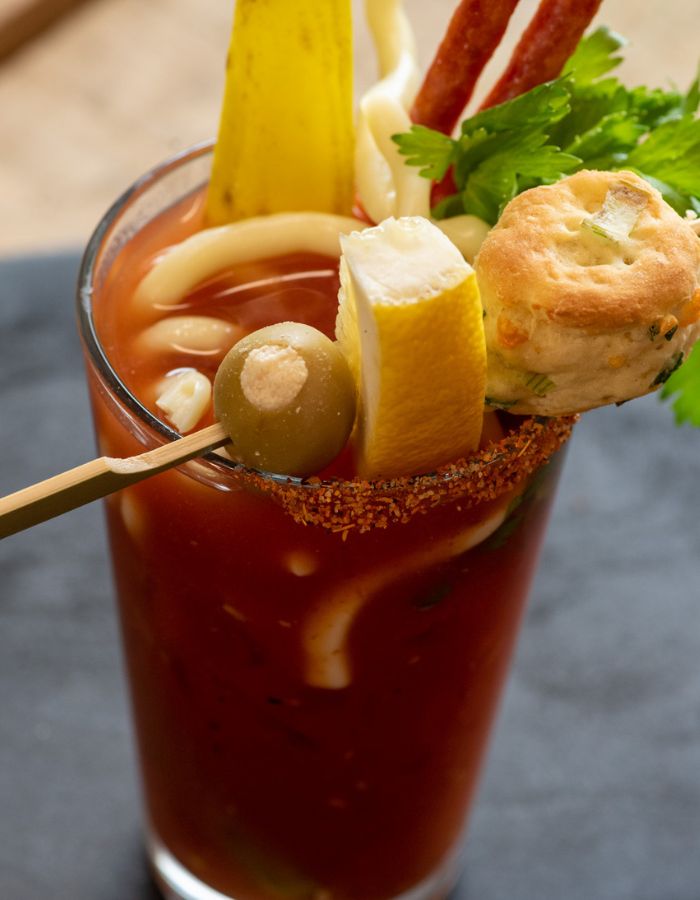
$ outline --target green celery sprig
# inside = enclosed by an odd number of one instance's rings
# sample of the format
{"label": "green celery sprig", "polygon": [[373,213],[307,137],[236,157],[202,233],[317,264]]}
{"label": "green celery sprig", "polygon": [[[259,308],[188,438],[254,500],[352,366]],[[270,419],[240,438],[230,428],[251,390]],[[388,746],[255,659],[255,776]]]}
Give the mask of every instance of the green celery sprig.
{"label": "green celery sprig", "polygon": [[674,398],[671,403],[677,424],[689,423],[700,428],[700,344],[696,344],[689,356],[682,366],[672,373],[661,389],[661,399],[667,399]]}
{"label": "green celery sprig", "polygon": [[392,137],[409,165],[420,167],[420,175],[438,181],[452,168],[457,191],[432,210],[437,219],[470,212],[494,225],[507,202],[520,192],[536,185],[551,183],[572,172],[585,168],[612,170],[632,169],[655,185],[677,211],[700,210],[700,120],[696,115],[700,101],[700,82],[696,79],[687,92],[641,87],[629,89],[608,73],[620,63],[624,39],[604,27],[583,38],[558,79],[539,86],[520,96],[467,118],[461,125],[461,134],[454,139],[422,126],[413,126],[409,132]]}
{"label": "green celery sprig", "polygon": [[413,126],[410,132],[393,137],[408,164],[421,167],[421,176],[439,181],[452,166],[459,191],[432,211],[439,219],[469,211],[493,225],[506,204],[527,185],[557,180],[577,167],[580,159],[562,151],[548,140],[547,128],[568,114],[570,91],[564,79],[541,85],[510,101],[480,112],[463,122],[461,137],[454,139],[422,126]]}

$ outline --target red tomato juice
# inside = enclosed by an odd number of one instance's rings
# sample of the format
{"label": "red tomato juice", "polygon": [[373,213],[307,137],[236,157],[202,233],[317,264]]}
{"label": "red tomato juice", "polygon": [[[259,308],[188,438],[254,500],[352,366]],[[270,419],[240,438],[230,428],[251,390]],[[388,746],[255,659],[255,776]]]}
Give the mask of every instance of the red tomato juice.
{"label": "red tomato juice", "polygon": [[[296,517],[258,483],[211,463],[196,463],[157,476],[108,499],[107,513],[149,828],[171,855],[202,883],[236,900],[389,900],[437,878],[421,897],[444,897],[457,872],[454,864],[543,533],[559,463],[540,457],[535,475],[528,475],[529,443],[504,448],[524,473],[482,502],[458,497],[383,528],[332,530]],[[155,413],[153,384],[169,369],[190,364],[213,376],[218,359],[143,356],[137,340],[146,322],[131,309],[134,288],[158,251],[199,228],[199,206],[189,200],[156,217],[124,246],[93,296],[95,328],[109,360],[128,389]],[[306,321],[332,335],[337,299],[337,261],[305,254],[250,263],[198,287],[177,310],[226,318],[248,331],[277,320]],[[98,441],[104,454],[123,456],[142,451],[152,438],[146,425],[124,406],[92,363],[88,367]],[[418,488],[404,478],[394,495],[408,508]],[[346,472],[344,459],[329,474]]]}

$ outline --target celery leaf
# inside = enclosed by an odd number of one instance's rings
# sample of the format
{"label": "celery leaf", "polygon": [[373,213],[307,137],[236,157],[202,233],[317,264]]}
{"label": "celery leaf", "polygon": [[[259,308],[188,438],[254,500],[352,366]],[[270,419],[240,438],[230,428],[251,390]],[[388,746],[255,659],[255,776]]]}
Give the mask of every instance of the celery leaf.
{"label": "celery leaf", "polygon": [[627,39],[603,26],[581,39],[574,53],[564,66],[563,74],[575,73],[577,83],[581,85],[590,83],[618,66],[622,61],[622,57],[614,55],[627,44]]}
{"label": "celery leaf", "polygon": [[478,112],[462,123],[460,136],[454,139],[422,126],[413,126],[409,133],[392,136],[409,165],[420,167],[420,175],[438,181],[452,168],[457,193],[444,199],[432,212],[437,218],[472,213],[493,225],[508,201],[525,189],[552,182],[578,169],[635,170],[660,190],[667,202],[683,215],[688,208],[700,213],[700,120],[695,116],[700,105],[700,79],[696,79],[686,93],[644,86],[628,89],[615,77],[606,75],[622,61],[618,52],[625,44],[624,39],[604,27],[583,38],[558,79],[541,85],[505,103]]}
{"label": "celery leaf", "polygon": [[671,403],[677,424],[689,423],[700,428],[700,344],[696,344],[686,361],[670,376],[661,389],[661,399],[668,399],[673,398]]}
{"label": "celery leaf", "polygon": [[421,167],[419,175],[433,180],[440,181],[454,161],[456,142],[447,136],[441,133],[420,125],[413,125],[409,132],[395,135],[392,138],[399,148],[400,153],[407,157],[406,164]]}

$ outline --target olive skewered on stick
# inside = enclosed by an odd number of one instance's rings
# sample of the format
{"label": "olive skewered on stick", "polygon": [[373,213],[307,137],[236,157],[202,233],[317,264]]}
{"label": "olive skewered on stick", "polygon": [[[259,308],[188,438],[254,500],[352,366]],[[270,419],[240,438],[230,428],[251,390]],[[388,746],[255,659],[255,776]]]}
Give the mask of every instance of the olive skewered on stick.
{"label": "olive skewered on stick", "polygon": [[315,328],[295,323],[284,323],[255,331],[234,346],[220,366],[214,390],[217,413],[223,421],[143,454],[124,459],[102,457],[0,499],[0,539],[155,475],[208,452],[235,443],[229,454],[246,465],[304,477],[322,468],[336,456],[347,442],[355,417],[355,387],[347,362],[335,344]]}

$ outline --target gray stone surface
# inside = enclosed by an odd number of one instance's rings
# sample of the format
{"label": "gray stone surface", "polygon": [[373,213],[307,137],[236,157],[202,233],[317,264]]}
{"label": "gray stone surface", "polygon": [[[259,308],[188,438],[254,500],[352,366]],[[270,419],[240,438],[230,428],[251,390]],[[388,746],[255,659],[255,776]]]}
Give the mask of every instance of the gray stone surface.
{"label": "gray stone surface", "polygon": [[[700,432],[674,428],[669,411],[652,398],[585,416],[575,436],[469,837],[469,866],[454,900],[699,900],[700,891],[700,644],[698,571],[700,554]],[[0,896],[5,900],[155,900],[140,848],[139,807],[99,506],[93,506],[0,542]],[[71,304],[78,257],[66,256],[0,261],[0,493],[5,493],[87,459],[93,446]]]}

